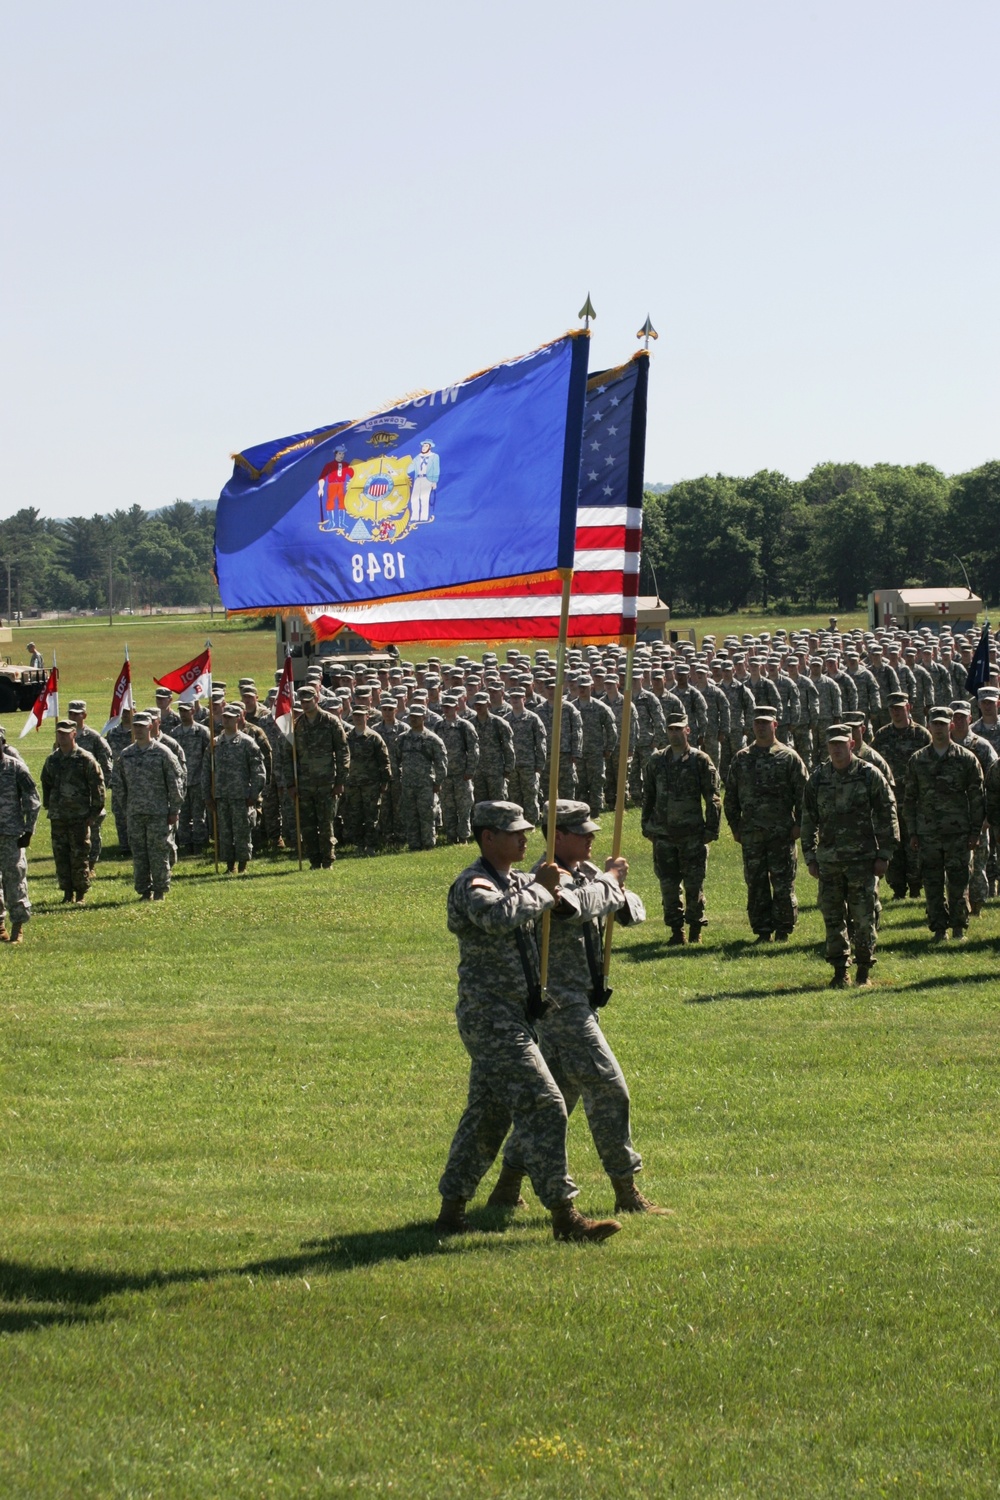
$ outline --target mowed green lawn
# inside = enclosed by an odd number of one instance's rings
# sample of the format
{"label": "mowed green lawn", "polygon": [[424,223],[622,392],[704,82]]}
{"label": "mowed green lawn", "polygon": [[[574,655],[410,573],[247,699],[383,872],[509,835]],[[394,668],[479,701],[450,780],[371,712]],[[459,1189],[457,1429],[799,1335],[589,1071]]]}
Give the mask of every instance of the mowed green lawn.
{"label": "mowed green lawn", "polygon": [[[165,905],[138,906],[127,865],[107,857],[86,907],[61,909],[44,824],[30,851],[34,917],[21,948],[0,950],[3,1069],[0,1261],[0,1494],[6,1497],[497,1496],[995,1496],[999,1491],[997,1198],[999,904],[991,904],[963,948],[929,949],[920,904],[887,902],[873,990],[829,992],[811,881],[801,876],[802,920],[788,948],[749,947],[737,850],[726,833],[711,854],[705,947],[667,952],[648,853],[630,813],[626,848],[651,921],[616,938],[615,996],[602,1018],[632,1087],[635,1139],[647,1162],[642,1186],[674,1216],[634,1221],[603,1247],[556,1245],[537,1199],[509,1225],[477,1208],[475,1235],[439,1244],[432,1231],[437,1181],[464,1098],[466,1062],[453,1021],[456,946],[444,927],[444,893],[466,850],[340,861],[332,872],[298,873],[293,862],[262,861],[240,880],[185,861]],[[100,726],[125,635],[88,624],[58,633],[65,700],[81,691]],[[156,621],[129,631],[138,681],[199,650],[207,627]],[[219,676],[272,670],[272,637],[214,625]],[[612,1200],[581,1114],[570,1122],[570,1158],[585,1210],[609,1212]],[[25,745],[36,770],[51,741],[48,727]]]}

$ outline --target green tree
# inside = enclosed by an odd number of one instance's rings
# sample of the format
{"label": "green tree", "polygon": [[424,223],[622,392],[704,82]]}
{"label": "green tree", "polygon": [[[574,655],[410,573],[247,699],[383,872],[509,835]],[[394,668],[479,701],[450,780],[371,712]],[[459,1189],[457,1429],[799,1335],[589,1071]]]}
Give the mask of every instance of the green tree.
{"label": "green tree", "polygon": [[735,482],[721,475],[680,482],[663,498],[665,539],[661,585],[667,589],[668,600],[686,603],[700,614],[743,607],[759,580],[759,544],[750,536],[751,506],[739,493]]}

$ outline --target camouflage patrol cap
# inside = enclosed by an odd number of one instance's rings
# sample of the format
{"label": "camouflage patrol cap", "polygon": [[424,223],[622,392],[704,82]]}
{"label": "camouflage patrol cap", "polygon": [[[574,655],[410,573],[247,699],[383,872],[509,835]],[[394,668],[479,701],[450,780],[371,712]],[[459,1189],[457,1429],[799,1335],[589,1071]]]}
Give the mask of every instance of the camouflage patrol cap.
{"label": "camouflage patrol cap", "polygon": [[195,707],[194,703],[188,700],[179,700],[177,706],[178,710],[182,713],[187,712],[193,714]]}
{"label": "camouflage patrol cap", "polygon": [[667,714],[666,723],[667,729],[688,727],[689,723],[688,716],[684,713],[673,712]]}
{"label": "camouflage patrol cap", "polygon": [[57,732],[75,732],[76,726],[72,721],[61,719],[57,721],[55,728]]}
{"label": "camouflage patrol cap", "polygon": [[224,699],[225,695],[223,687],[216,683],[213,687],[211,696],[213,703],[221,701]]}
{"label": "camouflage patrol cap", "polygon": [[159,723],[161,718],[160,710],[159,707],[149,707],[145,711],[152,722]]}
{"label": "camouflage patrol cap", "polygon": [[441,700],[443,706],[448,707],[457,707],[460,700],[458,694],[447,692],[442,695]]}
{"label": "camouflage patrol cap", "polygon": [[173,695],[170,689],[158,686],[154,696],[158,699],[168,699]]}
{"label": "camouflage patrol cap", "polygon": [[866,717],[864,713],[856,710],[843,712],[841,716],[841,722],[850,726],[859,726],[866,724]]}
{"label": "camouflage patrol cap", "polygon": [[512,698],[518,697],[522,698],[526,697],[526,690],[524,686],[520,684],[512,684],[508,689],[508,696]]}
{"label": "camouflage patrol cap", "polygon": [[149,727],[151,722],[150,715],[146,712],[139,712],[134,714],[132,722],[134,727]]}
{"label": "camouflage patrol cap", "polygon": [[951,707],[940,706],[931,709],[929,715],[929,722],[934,723],[950,723],[953,716]]}
{"label": "camouflage patrol cap", "polygon": [[473,707],[484,706],[488,706],[490,701],[488,692],[481,691],[475,693],[471,701]]}
{"label": "camouflage patrol cap", "polygon": [[249,691],[256,691],[256,684],[254,678],[240,678],[238,685],[240,692]]}
{"label": "camouflage patrol cap", "polygon": [[368,710],[364,705],[356,704],[351,710],[351,718],[362,717],[367,721]]}
{"label": "camouflage patrol cap", "polygon": [[[600,831],[600,824],[592,819],[590,806],[585,802],[567,799],[557,799],[555,806],[555,820],[557,829],[570,834],[591,834]],[[549,801],[542,805],[541,820],[543,826],[547,825],[549,817]]]}
{"label": "camouflage patrol cap", "polygon": [[68,708],[69,713],[80,712],[85,713],[87,709],[86,701],[77,699],[70,702]]}
{"label": "camouflage patrol cap", "polygon": [[979,688],[977,696],[980,701],[997,701],[1000,697],[1000,690],[995,687],[987,686]]}
{"label": "camouflage patrol cap", "polygon": [[500,833],[527,832],[532,830],[533,825],[524,818],[523,809],[516,803],[505,801],[482,801],[476,803],[473,808],[471,822],[474,829],[483,830],[487,829]]}
{"label": "camouflage patrol cap", "polygon": [[426,717],[426,705],[419,701],[414,701],[410,706],[408,712],[408,717],[412,718],[417,717],[422,719]]}
{"label": "camouflage patrol cap", "polygon": [[826,739],[828,743],[839,741],[845,742],[852,739],[852,735],[849,725],[842,724],[831,724],[826,731]]}
{"label": "camouflage patrol cap", "polygon": [[241,716],[241,710],[235,705],[230,704],[224,709],[222,717],[226,719],[238,720]]}
{"label": "camouflage patrol cap", "polygon": [[577,675],[577,685],[581,687],[594,687],[593,677],[589,674],[584,672]]}
{"label": "camouflage patrol cap", "polygon": [[890,706],[895,706],[909,703],[908,694],[904,691],[898,691],[889,694],[889,700]]}
{"label": "camouflage patrol cap", "polygon": [[778,717],[777,710],[770,706],[762,705],[755,708],[753,717],[754,721],[765,720],[776,722]]}
{"label": "camouflage patrol cap", "polygon": [[316,688],[310,684],[306,683],[301,686],[298,690],[298,697],[303,700],[315,700],[317,696]]}
{"label": "camouflage patrol cap", "polygon": [[972,709],[971,704],[966,700],[953,700],[950,704],[950,709],[953,714],[963,714],[971,717]]}

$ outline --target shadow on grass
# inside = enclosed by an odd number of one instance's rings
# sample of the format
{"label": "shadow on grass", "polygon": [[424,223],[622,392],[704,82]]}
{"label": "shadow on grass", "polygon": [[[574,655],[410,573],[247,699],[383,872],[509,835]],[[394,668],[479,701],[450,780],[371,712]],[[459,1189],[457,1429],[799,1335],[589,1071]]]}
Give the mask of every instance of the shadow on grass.
{"label": "shadow on grass", "polygon": [[475,1236],[440,1237],[430,1220],[378,1230],[351,1233],[302,1243],[299,1253],[248,1262],[235,1267],[130,1273],[68,1267],[37,1266],[15,1261],[0,1261],[0,1334],[30,1333],[51,1326],[92,1320],[106,1316],[102,1306],[109,1298],[126,1293],[142,1293],[179,1285],[218,1282],[230,1278],[279,1278],[350,1271],[388,1261],[402,1261],[439,1254],[469,1254],[492,1248],[489,1238],[510,1227],[512,1216],[506,1210],[483,1207],[468,1211]]}
{"label": "shadow on grass", "polygon": [[828,978],[818,977],[815,982],[792,986],[783,986],[726,991],[720,990],[691,996],[684,1000],[685,1005],[707,1004],[717,1002],[791,999],[804,994],[813,994],[826,988],[829,982]]}

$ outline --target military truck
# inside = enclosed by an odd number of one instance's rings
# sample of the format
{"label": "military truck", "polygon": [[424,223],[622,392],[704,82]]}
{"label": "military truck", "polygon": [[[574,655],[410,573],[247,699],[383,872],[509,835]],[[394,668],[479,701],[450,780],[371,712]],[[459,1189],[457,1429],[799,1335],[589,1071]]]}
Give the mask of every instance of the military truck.
{"label": "military truck", "polygon": [[329,684],[332,673],[342,661],[353,669],[370,666],[394,665],[398,656],[394,649],[386,653],[373,652],[370,643],[347,627],[331,638],[317,642],[312,639],[311,633],[300,616],[292,615],[286,619],[279,615],[275,620],[276,666],[279,671],[283,666],[287,648],[291,651],[294,683],[299,684],[304,680],[308,666],[316,664],[323,666],[325,681]]}
{"label": "military truck", "polygon": [[[0,713],[10,713],[20,710],[29,711],[47,679],[45,670],[13,663],[9,656],[0,655]],[[0,628],[0,653],[13,642],[10,628]]]}

